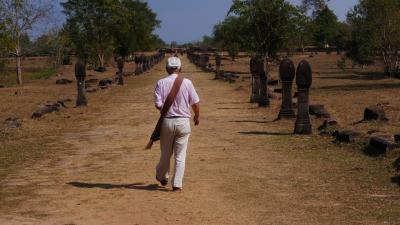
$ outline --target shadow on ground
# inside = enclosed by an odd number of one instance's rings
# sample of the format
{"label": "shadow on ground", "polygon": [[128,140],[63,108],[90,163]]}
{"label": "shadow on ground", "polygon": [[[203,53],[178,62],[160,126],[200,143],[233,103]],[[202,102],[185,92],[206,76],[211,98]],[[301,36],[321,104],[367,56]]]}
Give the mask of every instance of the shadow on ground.
{"label": "shadow on ground", "polygon": [[69,185],[79,188],[90,188],[111,189],[132,189],[137,190],[158,191],[163,191],[167,192],[168,190],[167,189],[156,184],[145,185],[144,183],[121,184],[117,184],[99,183],[95,183],[75,182],[70,182],[66,184]]}
{"label": "shadow on ground", "polygon": [[316,88],[315,89],[327,90],[338,91],[359,91],[370,90],[389,89],[393,89],[400,88],[400,83],[386,83],[384,84],[358,84],[342,85],[328,86],[324,86]]}
{"label": "shadow on ground", "polygon": [[[334,79],[353,80],[383,80],[389,78],[387,77],[381,73],[375,72],[357,72],[347,73],[339,72],[331,73],[332,74],[338,75],[336,76],[320,76],[315,78],[320,79]],[[325,72],[320,74],[323,74],[321,75],[330,74],[326,72]],[[347,75],[341,75],[343,74],[349,74]]]}
{"label": "shadow on ground", "polygon": [[250,131],[246,132],[238,132],[239,134],[246,135],[258,135],[275,136],[289,136],[293,135],[293,133],[283,132],[267,132],[253,131]]}
{"label": "shadow on ground", "polygon": [[228,121],[231,123],[254,123],[263,124],[276,122],[277,120],[268,121],[264,121],[248,120],[238,120],[234,121]]}

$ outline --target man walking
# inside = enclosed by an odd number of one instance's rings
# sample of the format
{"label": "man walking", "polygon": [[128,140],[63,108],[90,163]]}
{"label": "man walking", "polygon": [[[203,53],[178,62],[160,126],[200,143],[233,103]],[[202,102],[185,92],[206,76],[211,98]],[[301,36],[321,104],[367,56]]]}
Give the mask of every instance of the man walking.
{"label": "man walking", "polygon": [[[164,118],[162,122],[160,138],[161,152],[160,160],[156,168],[156,179],[164,186],[168,185],[170,166],[170,161],[173,154],[174,156],[175,165],[173,179],[172,181],[173,191],[178,191],[182,190],[185,167],[186,155],[189,137],[191,132],[190,122],[191,114],[190,108],[192,108],[195,114],[194,119],[195,126],[199,125],[199,104],[200,100],[191,81],[187,79],[183,79],[175,98]],[[165,103],[168,96],[172,90],[176,79],[180,78],[181,66],[181,60],[176,57],[172,57],[167,60],[166,69],[168,73],[168,76],[158,81],[155,90],[155,107],[161,111]]]}

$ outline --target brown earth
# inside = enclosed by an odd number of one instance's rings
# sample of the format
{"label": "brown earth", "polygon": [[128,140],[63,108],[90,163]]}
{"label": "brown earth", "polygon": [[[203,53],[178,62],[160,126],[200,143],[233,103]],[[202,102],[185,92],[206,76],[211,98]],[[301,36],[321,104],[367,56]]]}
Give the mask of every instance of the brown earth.
{"label": "brown earth", "polygon": [[[170,187],[160,188],[154,178],[154,169],[159,156],[159,146],[150,151],[143,150],[157,118],[157,113],[152,104],[152,95],[155,82],[164,75],[162,63],[145,75],[127,79],[124,87],[117,86],[89,95],[89,108],[72,108],[73,103],[69,103],[69,108],[46,116],[39,120],[28,119],[36,104],[46,101],[53,101],[63,97],[73,97],[74,84],[64,87],[52,86],[54,79],[29,83],[22,88],[8,88],[1,90],[2,102],[1,119],[16,115],[24,120],[23,127],[2,137],[2,162],[9,162],[8,166],[1,166],[0,213],[0,224],[77,224],[310,224],[400,224],[400,190],[398,185],[390,182],[395,173],[388,165],[392,159],[367,157],[352,145],[339,145],[317,135],[307,136],[291,135],[294,121],[283,121],[273,122],[279,110],[279,99],[273,100],[270,108],[263,109],[249,103],[249,84],[247,79],[231,84],[212,80],[213,74],[201,72],[184,58],[185,75],[193,81],[202,100],[202,117],[200,127],[193,127],[183,193],[171,193]],[[312,101],[325,104],[328,110],[345,125],[359,120],[364,106],[386,100],[397,107],[400,81],[390,79],[372,80],[348,77],[333,67],[335,60],[334,55],[325,58],[310,58],[316,73],[315,84],[312,90]],[[398,121],[383,125],[379,124],[360,125],[398,132]],[[326,69],[332,67],[332,73],[320,73],[322,63]],[[313,118],[313,128],[323,122]],[[21,95],[13,95],[16,89],[23,90]],[[72,77],[71,68],[64,73],[68,77]],[[115,72],[111,70],[102,76],[111,76]]]}

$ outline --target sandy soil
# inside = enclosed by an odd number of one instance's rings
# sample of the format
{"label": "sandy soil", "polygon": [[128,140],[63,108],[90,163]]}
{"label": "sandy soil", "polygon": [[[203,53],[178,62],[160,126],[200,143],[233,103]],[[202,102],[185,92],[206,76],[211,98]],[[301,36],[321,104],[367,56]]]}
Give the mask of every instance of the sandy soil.
{"label": "sandy soil", "polygon": [[[273,121],[278,114],[280,99],[274,99],[270,108],[262,109],[249,103],[248,79],[231,84],[212,80],[213,74],[201,72],[184,58],[185,75],[193,81],[202,100],[202,112],[201,125],[194,128],[190,143],[183,193],[170,192],[170,187],[165,188],[159,187],[154,179],[154,169],[159,156],[158,144],[150,151],[143,150],[157,118],[157,111],[153,108],[152,94],[155,81],[165,75],[162,63],[145,75],[128,79],[125,86],[112,88],[89,96],[90,106],[82,109],[70,108],[47,116],[39,121],[25,119],[23,129],[16,134],[23,150],[36,149],[41,153],[37,160],[27,161],[7,169],[7,177],[2,181],[1,190],[0,224],[58,224],[62,225],[73,224],[230,224],[400,224],[400,188],[389,182],[394,173],[387,166],[387,161],[382,158],[370,158],[346,145],[337,145],[316,135],[308,136],[291,135],[294,121]],[[15,140],[5,140],[3,146],[15,146]],[[322,121],[313,120],[314,128]]]}

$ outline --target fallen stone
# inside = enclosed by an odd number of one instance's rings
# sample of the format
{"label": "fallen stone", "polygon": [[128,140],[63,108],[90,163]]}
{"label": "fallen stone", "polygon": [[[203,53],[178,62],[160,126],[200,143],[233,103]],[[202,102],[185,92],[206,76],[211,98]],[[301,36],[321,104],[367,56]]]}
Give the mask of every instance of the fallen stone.
{"label": "fallen stone", "polygon": [[395,161],[394,160],[393,165],[396,169],[396,170],[400,171],[400,157]]}
{"label": "fallen stone", "polygon": [[61,78],[63,79],[60,79],[56,80],[56,84],[59,85],[64,85],[72,83],[72,80]]}
{"label": "fallen stone", "polygon": [[94,71],[99,72],[101,72],[102,73],[106,71],[106,68],[104,67],[99,67]]}
{"label": "fallen stone", "polygon": [[65,105],[65,101],[61,100],[58,100],[57,103],[61,105],[59,106],[61,106],[65,108],[67,108],[66,103]]}
{"label": "fallen stone", "polygon": [[347,143],[356,141],[361,135],[359,132],[357,132],[349,130],[345,130],[345,131],[338,132],[336,135],[336,140],[340,142],[345,142]]}
{"label": "fallen stone", "polygon": [[314,115],[318,117],[319,118],[328,118],[332,117],[330,115],[325,108],[324,105],[319,105],[320,104],[316,105],[310,105],[309,107],[309,111],[310,115]]}
{"label": "fallen stone", "polygon": [[339,122],[338,124],[337,120],[330,118],[326,120],[325,120],[322,125],[318,128],[318,130],[322,130],[330,128],[337,128],[339,126]]}
{"label": "fallen stone", "polygon": [[383,108],[382,106],[369,106],[371,107],[367,107],[364,112],[364,116],[363,120],[366,121],[372,120],[383,121],[388,121],[388,118],[387,118]]}
{"label": "fallen stone", "polygon": [[48,104],[43,107],[42,107],[38,110],[34,112],[33,113],[31,117],[34,118],[39,118],[46,114],[54,112],[59,111],[59,108],[63,106],[59,103],[55,103],[53,104]]}
{"label": "fallen stone", "polygon": [[100,82],[99,81],[99,79],[93,78],[92,79],[86,80],[85,83],[88,84],[92,84]]}
{"label": "fallen stone", "polygon": [[273,85],[271,86],[278,85],[279,84],[279,80],[274,80],[276,79],[272,80],[268,80],[268,85]]}
{"label": "fallen stone", "polygon": [[88,88],[90,89],[86,89],[87,94],[88,93],[92,93],[97,92],[98,89],[96,88]]}
{"label": "fallen stone", "polygon": [[397,145],[390,140],[383,137],[379,137],[377,136],[371,138],[368,146],[365,151],[369,154],[376,155],[380,155],[388,153],[389,151],[395,149]]}
{"label": "fallen stone", "polygon": [[4,123],[5,123],[5,125],[9,128],[18,128],[22,126],[22,121],[19,120],[21,119],[15,118],[7,118]]}
{"label": "fallen stone", "polygon": [[114,80],[110,78],[106,78],[99,81],[99,86],[103,87],[106,86],[110,85],[114,83]]}
{"label": "fallen stone", "polygon": [[339,123],[334,119],[328,119],[323,122],[323,124],[317,129],[320,131],[320,135],[323,136],[336,136],[338,132],[337,130],[339,129]]}

